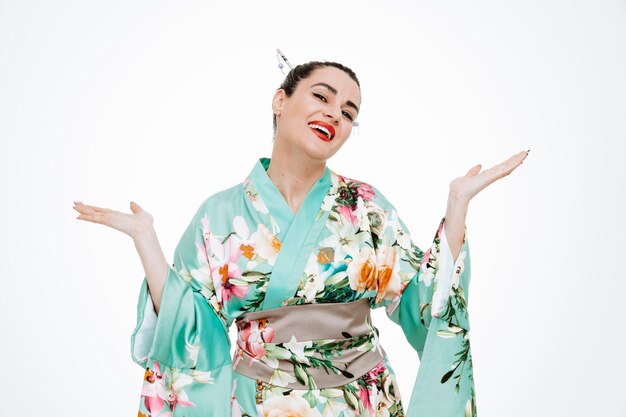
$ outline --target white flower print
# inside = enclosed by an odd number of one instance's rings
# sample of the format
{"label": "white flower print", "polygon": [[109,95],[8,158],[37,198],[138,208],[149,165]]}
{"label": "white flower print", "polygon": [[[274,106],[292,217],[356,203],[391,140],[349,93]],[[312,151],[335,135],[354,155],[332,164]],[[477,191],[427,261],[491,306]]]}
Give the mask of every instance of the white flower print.
{"label": "white flower print", "polygon": [[305,356],[304,349],[312,347],[312,341],[300,342],[299,343],[296,339],[293,335],[288,343],[283,343],[283,346],[296,356],[297,361],[305,364],[310,365],[309,359]]}
{"label": "white flower print", "polygon": [[359,232],[359,229],[350,223],[342,220],[328,222],[327,226],[331,233],[332,234],[319,243],[321,247],[330,247],[334,248],[334,260],[339,261],[343,260],[348,256],[355,258],[359,252],[360,247],[366,242],[369,237],[369,234],[363,231]]}
{"label": "white flower print", "polygon": [[325,286],[324,281],[317,274],[314,274],[307,276],[306,281],[304,288],[298,291],[297,294],[298,297],[303,297],[309,302],[313,302],[316,295],[320,292],[324,290]]}
{"label": "white flower print", "polygon": [[263,224],[259,224],[257,231],[254,232],[250,238],[259,256],[267,261],[267,263],[273,266],[275,262],[281,247],[281,243],[276,236],[269,231]]}

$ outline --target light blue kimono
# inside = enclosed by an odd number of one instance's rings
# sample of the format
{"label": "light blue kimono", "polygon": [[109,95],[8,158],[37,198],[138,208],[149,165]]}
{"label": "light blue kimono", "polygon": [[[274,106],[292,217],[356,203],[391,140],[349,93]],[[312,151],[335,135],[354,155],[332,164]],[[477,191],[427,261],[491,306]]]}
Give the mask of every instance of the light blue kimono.
{"label": "light blue kimono", "polygon": [[[455,262],[447,243],[442,219],[430,250],[423,252],[411,242],[407,229],[394,208],[375,187],[338,175],[327,168],[309,192],[295,216],[266,173],[270,160],[262,157],[242,183],[210,196],[198,209],[175,250],[173,265],[169,269],[157,318],[145,279],[139,295],[137,325],[132,337],[132,359],[146,369],[138,416],[354,416],[475,417],[476,411],[467,307],[470,261],[467,238]],[[270,381],[257,381],[234,371],[227,328],[244,314],[289,306],[319,303],[348,303],[368,298],[371,308],[385,307],[389,317],[400,326],[421,361],[408,410],[403,409],[393,371],[387,359],[365,374],[346,377],[345,384],[328,388],[288,389],[286,383],[296,379],[306,381],[313,370],[339,373],[342,365],[338,341],[292,339],[288,342],[273,343],[272,323],[260,319],[240,328],[235,354],[236,362],[244,350],[250,363],[257,361],[273,369]],[[373,325],[370,337],[358,339],[346,332],[345,343],[362,350],[381,348]],[[293,373],[272,368],[278,359],[293,362]]]}

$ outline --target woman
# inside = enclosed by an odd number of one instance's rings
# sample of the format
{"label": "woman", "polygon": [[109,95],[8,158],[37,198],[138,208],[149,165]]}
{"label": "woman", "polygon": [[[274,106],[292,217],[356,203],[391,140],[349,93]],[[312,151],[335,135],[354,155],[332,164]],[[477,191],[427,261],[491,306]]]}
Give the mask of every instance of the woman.
{"label": "woman", "polygon": [[[271,159],[261,157],[244,182],[205,199],[177,245],[172,266],[168,266],[159,245],[150,214],[132,202],[131,214],[75,203],[79,219],[104,224],[132,236],[146,273],[139,299],[137,326],[132,337],[133,359],[145,369],[139,416],[405,416],[394,375],[369,317],[370,308],[385,307],[390,318],[400,325],[421,359],[408,413],[417,416],[459,416],[476,414],[467,310],[467,293],[470,277],[468,244],[465,238],[465,219],[469,202],[481,189],[518,168],[529,152],[520,152],[501,164],[481,172],[480,164],[451,182],[446,214],[437,230],[432,247],[425,253],[415,246],[392,204],[373,186],[335,174],[326,167],[326,161],[344,145],[357,118],[361,101],[359,81],[350,69],[334,62],[312,62],[294,67],[273,97],[275,140]],[[239,333],[231,361],[228,328],[235,321]]]}

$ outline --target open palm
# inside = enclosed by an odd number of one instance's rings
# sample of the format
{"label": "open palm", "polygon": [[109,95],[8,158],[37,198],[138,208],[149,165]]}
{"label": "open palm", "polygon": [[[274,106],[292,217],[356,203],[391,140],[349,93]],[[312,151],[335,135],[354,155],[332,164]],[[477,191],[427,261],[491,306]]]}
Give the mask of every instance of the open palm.
{"label": "open palm", "polygon": [[81,202],[75,202],[73,209],[81,213],[76,219],[84,220],[105,225],[122,232],[134,238],[143,230],[146,230],[153,225],[153,218],[151,214],[141,208],[138,204],[131,202],[130,207],[132,213],[125,213],[105,208],[84,204]]}
{"label": "open palm", "polygon": [[488,169],[481,171],[482,166],[480,164],[473,167],[467,172],[465,176],[459,177],[450,182],[450,192],[457,198],[462,201],[469,202],[477,194],[482,190],[497,180],[508,175],[520,165],[528,155],[528,151],[523,151],[514,155],[508,159]]}

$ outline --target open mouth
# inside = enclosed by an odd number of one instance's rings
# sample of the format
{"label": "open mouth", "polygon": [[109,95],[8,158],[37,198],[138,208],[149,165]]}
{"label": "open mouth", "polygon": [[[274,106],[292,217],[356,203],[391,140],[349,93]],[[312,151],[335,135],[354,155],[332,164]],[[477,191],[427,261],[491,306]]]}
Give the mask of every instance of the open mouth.
{"label": "open mouth", "polygon": [[326,123],[317,121],[309,123],[309,126],[318,137],[323,140],[327,141],[331,141],[335,135],[335,131],[333,127]]}

